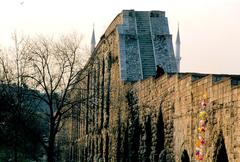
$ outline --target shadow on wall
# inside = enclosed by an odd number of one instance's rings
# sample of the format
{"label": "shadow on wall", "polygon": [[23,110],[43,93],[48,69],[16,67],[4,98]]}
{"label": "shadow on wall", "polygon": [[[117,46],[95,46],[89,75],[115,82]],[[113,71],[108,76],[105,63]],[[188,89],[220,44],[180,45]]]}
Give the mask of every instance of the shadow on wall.
{"label": "shadow on wall", "polygon": [[164,144],[165,140],[164,133],[164,124],[162,110],[162,104],[159,109],[159,111],[157,123],[157,138],[156,151],[156,155],[158,155],[154,158],[158,161],[159,160],[159,156],[160,154],[164,149]]}
{"label": "shadow on wall", "polygon": [[139,112],[138,99],[135,91],[134,90],[130,90],[127,94],[126,96],[128,104],[128,116],[127,127],[125,131],[124,146],[124,157],[123,161],[132,161],[137,162],[139,161],[138,156],[139,158],[139,152],[138,154],[140,142],[140,133],[139,116]]}
{"label": "shadow on wall", "polygon": [[227,153],[226,149],[223,135],[222,131],[221,131],[219,136],[215,145],[217,147],[215,147],[216,149],[214,155],[214,160],[212,161],[217,162],[228,162],[228,160],[229,162]]}
{"label": "shadow on wall", "polygon": [[190,162],[190,159],[186,150],[184,150],[181,156],[181,162]]}

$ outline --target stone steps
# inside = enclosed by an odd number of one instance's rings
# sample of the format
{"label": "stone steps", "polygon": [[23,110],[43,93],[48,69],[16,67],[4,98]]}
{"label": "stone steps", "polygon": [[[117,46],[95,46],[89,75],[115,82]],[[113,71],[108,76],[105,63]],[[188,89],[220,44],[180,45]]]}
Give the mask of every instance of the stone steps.
{"label": "stone steps", "polygon": [[151,36],[149,18],[149,14],[148,14],[141,12],[136,12],[136,21],[137,27],[138,37],[140,52],[141,59],[142,65],[143,77],[144,79],[150,76],[156,75],[155,74],[155,64],[153,46]]}

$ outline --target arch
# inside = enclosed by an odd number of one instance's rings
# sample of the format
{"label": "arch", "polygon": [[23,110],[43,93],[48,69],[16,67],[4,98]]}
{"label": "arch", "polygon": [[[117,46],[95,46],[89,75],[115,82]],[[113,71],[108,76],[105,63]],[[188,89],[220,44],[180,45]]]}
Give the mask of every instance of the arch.
{"label": "arch", "polygon": [[105,61],[103,58],[102,63],[102,73],[101,88],[101,107],[100,114],[101,112],[100,121],[100,126],[101,130],[103,128],[104,120],[104,108],[105,104],[104,106],[105,98]]}
{"label": "arch", "polygon": [[227,151],[225,145],[224,139],[222,131],[221,131],[219,136],[215,145],[216,147],[214,155],[215,155],[214,158],[214,162],[226,162],[230,161],[228,159]]}
{"label": "arch", "polygon": [[150,162],[150,157],[152,142],[152,133],[151,122],[151,118],[148,114],[148,116],[146,116],[145,123],[146,139],[146,148],[145,159],[146,157],[145,161],[147,162]]}
{"label": "arch", "polygon": [[103,138],[101,134],[100,139],[100,147],[99,145],[100,149],[100,156],[98,157],[103,158]]}
{"label": "arch", "polygon": [[91,142],[91,146],[92,144],[91,149],[91,161],[94,161],[95,151],[95,141],[94,138]]}
{"label": "arch", "polygon": [[126,96],[128,104],[128,115],[127,128],[128,126],[127,139],[128,141],[127,146],[129,151],[128,152],[128,161],[133,161],[138,162],[139,160],[139,156],[140,138],[140,132],[139,113],[138,98],[136,92],[136,90],[132,89],[130,90],[129,90]]}
{"label": "arch", "polygon": [[109,137],[108,133],[106,133],[106,136],[105,139],[106,137],[105,142],[105,162],[108,162],[109,154]]}
{"label": "arch", "polygon": [[121,150],[122,144],[122,139],[121,135],[123,135],[121,129],[121,116],[120,111],[119,109],[118,116],[118,123],[117,130],[118,128],[117,135],[117,142],[116,146],[117,144],[117,149],[116,154],[117,162],[121,162],[121,152],[122,154]]}
{"label": "arch", "polygon": [[127,162],[128,160],[128,151],[129,153],[128,144],[128,124],[127,122],[127,126],[124,133],[123,146],[124,151],[123,154],[123,162]]}
{"label": "arch", "polygon": [[184,149],[184,151],[182,153],[181,158],[181,162],[190,162],[190,159],[187,151]]}
{"label": "arch", "polygon": [[157,157],[153,158],[157,160],[155,161],[158,161],[160,153],[164,150],[164,144],[165,140],[164,131],[164,123],[162,111],[162,103],[160,106],[159,114],[158,112],[157,128],[157,139],[156,148],[156,152],[155,156]]}

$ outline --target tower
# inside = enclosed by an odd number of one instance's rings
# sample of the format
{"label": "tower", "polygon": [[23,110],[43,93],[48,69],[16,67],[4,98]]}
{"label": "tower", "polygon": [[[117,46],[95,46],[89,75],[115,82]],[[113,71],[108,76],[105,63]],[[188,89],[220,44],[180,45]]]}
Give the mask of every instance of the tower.
{"label": "tower", "polygon": [[95,46],[95,42],[96,44],[95,39],[95,34],[94,30],[94,26],[93,24],[93,29],[91,41],[91,54],[93,53]]}
{"label": "tower", "polygon": [[176,57],[177,71],[178,72],[180,72],[180,59],[181,61],[180,52],[180,43],[181,45],[180,38],[179,30],[179,26],[178,24],[178,28],[176,42],[176,47],[175,51]]}
{"label": "tower", "polygon": [[[114,20],[120,20],[122,21],[112,22],[111,29],[115,23],[117,31],[119,43],[120,75],[122,80],[127,82],[130,81],[135,81],[145,79],[154,76],[156,73],[156,66],[158,65],[163,68],[166,73],[176,73],[177,71],[176,59],[173,48],[172,37],[169,31],[168,20],[163,11],[144,11],[124,10],[119,16],[120,18]],[[122,24],[116,24],[120,22]]]}

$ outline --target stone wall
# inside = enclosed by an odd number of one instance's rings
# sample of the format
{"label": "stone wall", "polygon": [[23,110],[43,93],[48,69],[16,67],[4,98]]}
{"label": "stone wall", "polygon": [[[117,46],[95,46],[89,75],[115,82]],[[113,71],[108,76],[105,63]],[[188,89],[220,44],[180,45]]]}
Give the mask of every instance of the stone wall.
{"label": "stone wall", "polygon": [[[96,161],[101,159],[105,161],[136,161],[137,158],[140,161],[160,161],[159,157],[164,161],[179,161],[185,149],[191,161],[194,161],[195,147],[197,136],[198,114],[200,110],[200,105],[204,94],[207,94],[207,101],[208,105],[206,110],[209,115],[209,119],[207,127],[206,150],[206,157],[207,161],[214,161],[219,156],[217,152],[220,148],[219,140],[224,140],[225,149],[229,161],[239,161],[240,141],[240,132],[238,128],[239,122],[240,88],[238,85],[239,80],[239,76],[228,76],[193,74],[180,74],[176,75],[165,75],[158,79],[151,78],[131,84],[119,84],[117,88],[112,80],[112,90],[110,90],[110,99],[107,101],[108,92],[105,93],[104,102],[101,99],[100,113],[94,117],[100,120],[88,121],[88,127],[92,129],[87,133],[85,130],[86,126],[86,120],[80,123],[84,130],[75,143],[78,148],[82,148],[82,154],[78,157],[86,157],[81,161]],[[92,116],[97,109],[91,111],[88,115]],[[86,115],[87,110],[83,110]],[[214,81],[220,79],[219,81]]]}
{"label": "stone wall", "polygon": [[[121,52],[131,47],[123,47],[120,41],[124,38],[125,45],[129,45],[126,37],[119,32],[118,23],[125,22],[124,14],[134,12],[131,10],[122,13],[114,19],[118,22],[113,22],[102,37],[95,50],[92,56],[83,70],[80,76],[81,81],[78,86],[79,90],[74,93],[72,97],[77,97],[82,100],[80,105],[72,110],[72,119],[69,121],[71,126],[66,127],[65,131],[70,132],[67,139],[70,139],[64,153],[69,155],[63,155],[61,161],[102,161],[133,162],[142,161],[146,162],[151,161],[155,162],[159,161],[164,162],[180,161],[188,156],[191,161],[195,161],[195,146],[197,135],[198,114],[200,110],[200,104],[203,99],[204,94],[207,94],[207,104],[206,111],[209,116],[206,131],[207,136],[206,141],[206,161],[212,162],[225,156],[230,161],[240,161],[240,130],[238,127],[239,123],[240,91],[239,85],[240,81],[240,76],[222,75],[193,74],[183,73],[178,74],[168,73],[157,79],[150,76],[146,79],[133,82],[125,82],[131,73],[137,69],[131,69],[128,73],[129,67],[124,70],[122,62],[123,56]],[[154,14],[159,14],[163,17],[163,12],[145,12],[154,18]],[[155,43],[155,49],[160,48],[161,44]],[[161,32],[161,29],[152,28],[157,32]],[[162,66],[168,66],[169,61]],[[134,43],[134,37],[130,36]],[[168,44],[169,48],[173,45]],[[165,23],[167,21],[160,19]],[[158,57],[160,59],[165,56]],[[116,28],[113,27],[115,23]]]}

